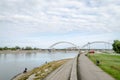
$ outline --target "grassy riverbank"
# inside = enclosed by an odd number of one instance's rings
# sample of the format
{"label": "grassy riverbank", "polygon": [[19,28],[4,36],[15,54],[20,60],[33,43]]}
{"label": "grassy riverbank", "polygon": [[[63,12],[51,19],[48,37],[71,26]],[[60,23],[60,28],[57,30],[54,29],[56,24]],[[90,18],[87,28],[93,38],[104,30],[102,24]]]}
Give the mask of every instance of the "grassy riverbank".
{"label": "grassy riverbank", "polygon": [[99,60],[100,62],[100,63],[99,67],[112,76],[117,80],[120,80],[120,55],[116,55],[106,54],[94,54],[92,55],[88,55],[88,56],[96,65],[96,60]]}
{"label": "grassy riverbank", "polygon": [[27,72],[28,73],[23,73],[19,75],[15,78],[12,80],[42,80],[44,78],[50,73],[62,65],[69,60],[71,59],[66,59],[64,60],[54,61],[43,65],[43,66],[38,67],[32,70]]}

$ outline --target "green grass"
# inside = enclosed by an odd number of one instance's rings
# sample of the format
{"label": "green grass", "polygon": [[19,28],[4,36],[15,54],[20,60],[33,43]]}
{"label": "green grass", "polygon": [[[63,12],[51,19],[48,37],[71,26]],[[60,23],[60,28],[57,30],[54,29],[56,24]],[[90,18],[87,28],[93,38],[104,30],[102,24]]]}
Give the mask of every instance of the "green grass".
{"label": "green grass", "polygon": [[104,54],[96,54],[90,55],[89,53],[88,57],[96,64],[96,60],[99,60],[100,62],[100,63],[99,67],[109,74],[117,80],[120,80],[120,55],[116,55]]}

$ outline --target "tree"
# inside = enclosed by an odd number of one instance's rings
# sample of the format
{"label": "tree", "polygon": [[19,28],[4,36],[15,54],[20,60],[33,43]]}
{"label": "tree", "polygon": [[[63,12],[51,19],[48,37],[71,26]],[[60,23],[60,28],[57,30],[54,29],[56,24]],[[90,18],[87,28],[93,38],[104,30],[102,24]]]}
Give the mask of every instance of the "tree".
{"label": "tree", "polygon": [[22,49],[18,46],[14,47],[17,49]]}
{"label": "tree", "polygon": [[37,47],[33,48],[35,50],[39,50],[39,48],[35,48]]}
{"label": "tree", "polygon": [[25,49],[26,50],[32,50],[32,47],[27,46]]}
{"label": "tree", "polygon": [[112,43],[113,49],[115,52],[120,54],[120,41],[118,40],[114,40],[114,41],[113,45]]}
{"label": "tree", "polygon": [[10,50],[17,50],[15,49],[17,48],[14,47],[10,48]]}
{"label": "tree", "polygon": [[9,48],[5,46],[3,49],[6,50],[10,49]]}
{"label": "tree", "polygon": [[3,50],[2,46],[1,48],[0,46],[0,50]]}

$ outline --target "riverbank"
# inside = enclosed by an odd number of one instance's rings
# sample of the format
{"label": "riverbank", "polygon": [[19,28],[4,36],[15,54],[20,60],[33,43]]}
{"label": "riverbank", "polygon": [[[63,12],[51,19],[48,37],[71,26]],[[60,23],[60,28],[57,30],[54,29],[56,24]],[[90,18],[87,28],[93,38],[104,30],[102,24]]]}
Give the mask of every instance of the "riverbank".
{"label": "riverbank", "polygon": [[40,80],[44,78],[50,73],[65,63],[71,59],[65,59],[63,60],[55,61],[47,63],[42,66],[35,68],[34,69],[27,72],[28,73],[23,73],[19,74],[12,79],[10,80]]}
{"label": "riverbank", "polygon": [[47,52],[47,49],[46,51],[36,50],[1,50],[0,53],[1,54],[14,53],[32,53],[43,52]]}
{"label": "riverbank", "polygon": [[47,49],[42,49],[44,50],[0,50],[0,54],[4,54],[13,53],[42,53],[40,52],[45,53],[43,52],[47,53],[46,52],[48,53],[55,52],[53,53],[58,52],[62,52],[66,53],[73,52],[78,52],[73,50],[73,51],[58,50],[54,51],[56,50],[52,51],[48,51]]}

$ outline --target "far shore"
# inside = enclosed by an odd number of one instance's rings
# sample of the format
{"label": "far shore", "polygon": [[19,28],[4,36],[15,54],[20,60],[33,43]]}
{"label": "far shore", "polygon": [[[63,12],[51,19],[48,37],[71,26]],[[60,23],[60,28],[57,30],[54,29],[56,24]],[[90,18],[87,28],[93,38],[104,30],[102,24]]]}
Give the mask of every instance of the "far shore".
{"label": "far shore", "polygon": [[1,54],[14,53],[31,53],[44,52],[49,52],[46,50],[47,51],[35,50],[1,50],[0,53]]}
{"label": "far shore", "polygon": [[[0,54],[4,54],[15,53],[44,53],[49,52],[47,53],[53,52],[51,51],[49,51],[46,49],[42,50],[0,50]],[[60,50],[56,50],[58,51],[52,51],[54,52],[66,52],[64,53],[70,52],[74,52],[74,50],[72,51],[68,51]]]}

